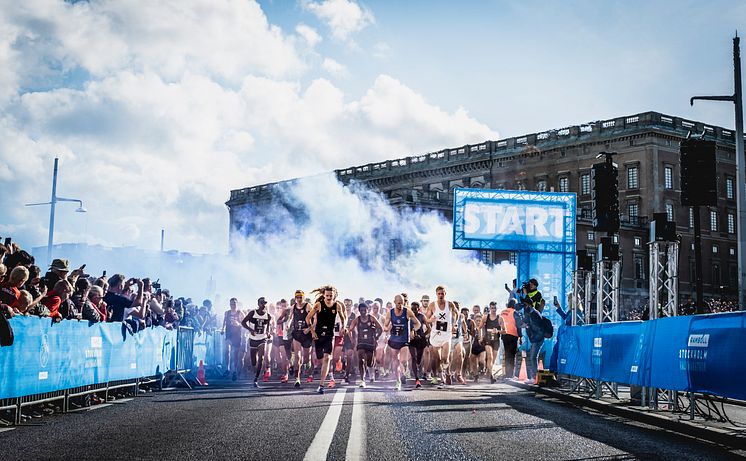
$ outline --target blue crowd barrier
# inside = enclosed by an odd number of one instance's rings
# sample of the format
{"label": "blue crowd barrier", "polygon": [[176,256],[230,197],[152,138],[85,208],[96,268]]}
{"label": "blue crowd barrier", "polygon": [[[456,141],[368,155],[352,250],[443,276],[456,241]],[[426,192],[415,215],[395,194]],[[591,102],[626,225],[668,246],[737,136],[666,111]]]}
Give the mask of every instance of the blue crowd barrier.
{"label": "blue crowd barrier", "polygon": [[9,321],[14,331],[15,341],[12,346],[0,347],[0,399],[13,398],[120,380],[126,380],[159,375],[175,368],[177,332],[159,327],[148,328],[133,334],[123,327],[122,323],[90,323],[86,321],[64,321],[54,324],[49,318],[15,317]]}
{"label": "blue crowd barrier", "polygon": [[570,327],[561,329],[558,336],[559,347],[558,368],[559,373],[604,381],[671,390],[712,394],[746,401],[746,368],[741,366],[743,336],[746,332],[746,312],[716,314],[665,318],[646,322],[631,322],[609,323]]}

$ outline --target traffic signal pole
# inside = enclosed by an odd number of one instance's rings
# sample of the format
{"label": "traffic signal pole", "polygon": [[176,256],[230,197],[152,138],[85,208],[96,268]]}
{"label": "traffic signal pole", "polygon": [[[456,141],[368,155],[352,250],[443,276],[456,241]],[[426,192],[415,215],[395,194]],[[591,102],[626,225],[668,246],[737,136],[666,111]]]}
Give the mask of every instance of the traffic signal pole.
{"label": "traffic signal pole", "polygon": [[737,171],[736,182],[738,223],[737,230],[738,267],[739,279],[739,306],[740,310],[746,310],[746,242],[744,241],[746,229],[746,159],[744,155],[743,103],[742,98],[740,47],[740,38],[736,35],[733,40],[734,84],[734,94],[730,96],[696,96],[689,99],[692,106],[695,100],[731,101],[735,104],[736,154],[736,167]]}

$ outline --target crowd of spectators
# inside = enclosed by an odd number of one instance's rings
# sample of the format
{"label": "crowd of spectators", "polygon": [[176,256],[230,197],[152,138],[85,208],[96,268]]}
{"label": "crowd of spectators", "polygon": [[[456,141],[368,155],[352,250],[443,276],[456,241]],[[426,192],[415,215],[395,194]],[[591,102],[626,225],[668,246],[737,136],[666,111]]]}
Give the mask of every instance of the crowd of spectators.
{"label": "crowd of spectators", "polygon": [[210,300],[204,300],[199,307],[189,298],[174,298],[168,289],[163,289],[158,282],[154,282],[149,278],[128,278],[121,274],[94,276],[86,273],[85,264],[72,270],[67,259],[54,259],[46,272],[42,275],[42,269],[36,265],[34,257],[14,243],[0,246],[0,313],[7,319],[17,316],[47,317],[56,322],[67,320],[87,321],[92,323],[103,322],[123,322],[130,331],[134,333],[147,327],[160,326],[169,329],[186,326],[202,331],[211,332],[219,328]]}
{"label": "crowd of spectators", "polygon": [[[721,297],[705,299],[705,313],[718,313],[740,311],[737,298],[723,296]],[[646,303],[628,309],[621,320],[647,320],[649,316],[648,304]],[[677,314],[681,316],[693,315],[697,314],[697,307],[693,300],[690,299],[678,305]]]}

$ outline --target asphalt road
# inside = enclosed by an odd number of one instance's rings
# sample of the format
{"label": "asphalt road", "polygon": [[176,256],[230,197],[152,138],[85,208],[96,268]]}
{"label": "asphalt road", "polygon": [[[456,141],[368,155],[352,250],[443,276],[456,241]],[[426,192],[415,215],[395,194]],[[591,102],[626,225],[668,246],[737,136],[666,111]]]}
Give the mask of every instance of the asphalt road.
{"label": "asphalt road", "polygon": [[180,390],[151,393],[127,401],[94,407],[96,409],[42,418],[38,424],[0,432],[2,460],[72,459],[247,460],[359,459],[376,460],[489,460],[664,459],[687,460],[744,459],[745,452],[736,452],[717,445],[583,409],[506,384],[453,386],[444,390],[428,387],[416,391],[407,385],[400,393],[391,389],[392,383],[375,383],[364,390],[345,385],[319,396],[310,384],[296,391],[291,384],[270,383],[257,390],[240,381],[194,390]]}

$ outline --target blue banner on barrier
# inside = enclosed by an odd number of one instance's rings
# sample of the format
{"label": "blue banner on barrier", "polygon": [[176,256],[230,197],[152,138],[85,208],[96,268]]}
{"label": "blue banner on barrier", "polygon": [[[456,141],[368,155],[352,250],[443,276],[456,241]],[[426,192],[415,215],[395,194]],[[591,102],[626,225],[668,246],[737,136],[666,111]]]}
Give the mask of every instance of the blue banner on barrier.
{"label": "blue banner on barrier", "polygon": [[558,337],[559,345],[558,369],[560,373],[599,380],[672,390],[708,393],[738,399],[746,400],[746,370],[740,364],[742,338],[746,331],[746,312],[729,313],[667,318],[644,322],[628,322],[599,324],[564,328]]}
{"label": "blue banner on barrier", "polygon": [[48,318],[16,317],[10,321],[15,337],[15,342],[12,346],[0,348],[0,398],[11,398],[112,381],[157,375],[172,369],[174,364],[177,332],[159,327],[148,328],[133,335],[125,330],[121,323],[102,323],[90,324],[84,321],[65,321],[53,324]]}

